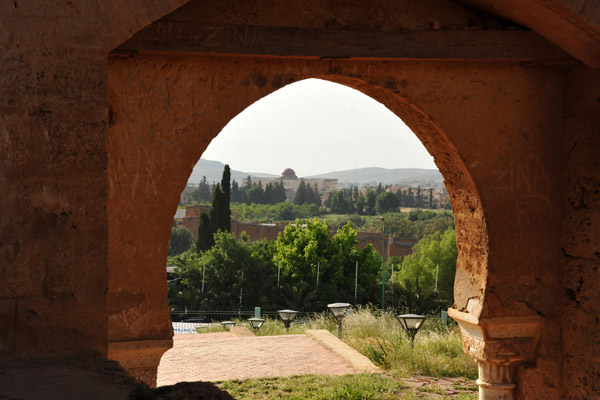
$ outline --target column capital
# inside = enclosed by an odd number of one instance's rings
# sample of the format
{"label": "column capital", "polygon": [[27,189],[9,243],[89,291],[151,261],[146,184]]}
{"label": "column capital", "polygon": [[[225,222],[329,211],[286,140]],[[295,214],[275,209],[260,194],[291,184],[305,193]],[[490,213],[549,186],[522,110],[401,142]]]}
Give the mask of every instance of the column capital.
{"label": "column capital", "polygon": [[452,309],[448,309],[448,315],[458,323],[462,334],[464,351],[476,360],[488,363],[507,365],[520,363],[533,360],[543,324],[543,318],[537,315],[479,318],[471,314]]}
{"label": "column capital", "polygon": [[468,313],[462,312],[452,308],[448,310],[448,315],[458,323],[461,330],[463,350],[477,361],[479,370],[479,378],[476,382],[479,386],[479,400],[513,400],[514,379],[516,366],[521,363],[531,361],[535,358],[535,354],[543,323],[543,318],[537,315],[498,317],[488,317],[480,318]]}

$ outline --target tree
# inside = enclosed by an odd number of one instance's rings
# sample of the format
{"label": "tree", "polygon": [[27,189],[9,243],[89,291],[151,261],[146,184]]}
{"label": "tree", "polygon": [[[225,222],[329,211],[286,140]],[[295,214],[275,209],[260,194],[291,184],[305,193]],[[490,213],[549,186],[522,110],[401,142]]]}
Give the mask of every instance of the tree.
{"label": "tree", "polygon": [[376,198],[376,204],[375,208],[377,213],[381,214],[392,211],[397,211],[398,207],[398,201],[397,196],[390,192],[381,192]]}
{"label": "tree", "polygon": [[330,202],[330,209],[332,213],[339,214],[346,214],[352,211],[349,203],[344,195],[343,191],[336,191],[333,195]]}
{"label": "tree", "polygon": [[422,208],[425,206],[424,201],[423,194],[420,186],[418,186],[415,196],[414,205],[415,207]]}
{"label": "tree", "polygon": [[418,314],[426,315],[442,307],[438,293],[431,289],[420,284],[417,277],[414,281],[409,279],[404,279],[399,283],[395,283],[393,294],[390,298],[392,304],[396,307],[406,310],[406,312]]}
{"label": "tree", "polygon": [[434,208],[433,201],[433,188],[429,188],[429,194],[428,205],[430,209],[432,209]]}
{"label": "tree", "polygon": [[278,296],[279,306],[283,308],[286,308],[302,312],[314,306],[318,305],[317,299],[318,297],[314,286],[306,282],[300,282],[295,285],[285,284],[281,289]]}
{"label": "tree", "polygon": [[285,202],[287,198],[285,190],[282,179],[276,184],[274,186],[274,204]]}
{"label": "tree", "polygon": [[434,289],[437,267],[439,265],[438,282],[438,290],[440,297],[452,301],[453,297],[453,292],[454,280],[456,269],[456,262],[458,253],[456,245],[456,232],[450,229],[442,233],[438,231],[424,237],[413,247],[413,253],[405,257],[398,275],[400,280],[406,279],[412,282],[418,281],[423,287]]}
{"label": "tree", "polygon": [[301,180],[293,200],[294,204],[300,205],[305,203],[306,202],[307,192],[307,188],[305,183],[304,180]]}
{"label": "tree", "polygon": [[265,195],[264,191],[261,185],[254,185],[253,187],[246,191],[246,196],[248,204],[263,204]]}
{"label": "tree", "polygon": [[356,200],[355,203],[355,210],[359,215],[363,215],[365,214],[365,210],[364,209],[366,204],[366,200],[364,196],[361,193]]}
{"label": "tree", "polygon": [[211,199],[211,195],[210,186],[208,183],[206,176],[203,176],[197,188],[192,192],[192,196],[193,200],[199,203],[208,203]]}
{"label": "tree", "polygon": [[220,206],[221,207],[220,214],[219,218],[222,219],[220,223],[223,230],[229,232],[231,231],[231,211],[230,207],[231,199],[231,186],[230,182],[231,178],[230,168],[228,164],[226,164],[222,173],[221,188],[223,195]]}
{"label": "tree", "polygon": [[375,215],[376,213],[376,198],[377,196],[375,192],[371,190],[367,190],[365,198],[365,214],[368,215]]}
{"label": "tree", "polygon": [[292,203],[288,202],[281,202],[283,203],[278,203],[276,206],[276,216],[277,220],[282,221],[289,221],[294,219],[295,217],[295,213],[294,206]]}
{"label": "tree", "polygon": [[230,179],[230,173],[229,166],[225,164],[221,184],[217,183],[214,188],[213,193],[212,206],[211,204],[209,223],[213,234],[219,231],[230,232],[231,230],[231,212],[230,203],[231,189],[229,181]]}
{"label": "tree", "polygon": [[263,203],[264,204],[275,204],[274,199],[274,191],[273,186],[271,183],[267,183],[264,190]]}
{"label": "tree", "polygon": [[210,226],[209,216],[205,212],[200,214],[198,229],[198,237],[196,243],[196,248],[198,253],[204,252],[209,249],[214,244],[213,233]]}
{"label": "tree", "polygon": [[282,262],[281,278],[282,284],[295,286],[302,282],[316,287],[317,279],[317,272],[319,273],[318,300],[324,303],[347,299],[352,302],[354,296],[354,283],[357,260],[359,264],[359,287],[358,298],[360,303],[377,302],[377,277],[380,272],[380,261],[378,255],[370,245],[363,249],[355,248],[358,242],[356,233],[352,228],[350,223],[340,229],[333,237],[329,239],[329,226],[327,222],[315,218],[302,225],[298,219],[294,225],[288,225],[285,229],[283,235],[279,235],[276,244],[276,252],[274,258],[276,262]]}
{"label": "tree", "polygon": [[405,196],[405,201],[404,206],[409,207],[414,207],[415,205],[415,200],[412,192],[412,188],[409,186]]}
{"label": "tree", "polygon": [[174,256],[180,254],[188,250],[192,245],[194,241],[193,236],[187,228],[183,227],[177,228],[172,228],[170,238],[168,256]]}
{"label": "tree", "polygon": [[[243,233],[238,241],[233,234],[221,231],[214,235],[215,244],[197,259],[178,268],[178,273],[181,278],[182,293],[187,293],[187,298],[211,307],[227,307],[236,309],[240,307],[257,306],[264,307],[276,303],[276,275],[277,271],[273,259],[274,244],[267,242],[250,243],[248,236]],[[204,276],[204,292],[201,291]]]}
{"label": "tree", "polygon": [[245,202],[245,198],[244,193],[235,180],[232,181],[231,194],[231,201],[232,203],[236,202],[238,203]]}

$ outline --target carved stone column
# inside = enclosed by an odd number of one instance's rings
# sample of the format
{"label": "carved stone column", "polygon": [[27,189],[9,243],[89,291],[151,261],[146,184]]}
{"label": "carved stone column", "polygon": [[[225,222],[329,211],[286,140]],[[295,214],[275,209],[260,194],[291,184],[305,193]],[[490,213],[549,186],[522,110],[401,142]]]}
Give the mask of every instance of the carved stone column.
{"label": "carved stone column", "polygon": [[479,378],[476,382],[479,386],[479,400],[514,400],[514,390],[516,386],[514,378],[517,365],[534,359],[535,353],[541,330],[543,319],[536,315],[486,318],[478,318],[471,314],[459,311],[455,309],[449,309],[448,314],[459,324],[461,331],[464,351],[476,360],[479,370]]}
{"label": "carved stone column", "polygon": [[157,368],[161,358],[164,353],[174,345],[172,339],[164,340],[149,340],[122,342],[114,342],[109,344],[108,353],[108,358],[117,361],[135,378],[145,383],[151,387],[156,387],[157,379]]}

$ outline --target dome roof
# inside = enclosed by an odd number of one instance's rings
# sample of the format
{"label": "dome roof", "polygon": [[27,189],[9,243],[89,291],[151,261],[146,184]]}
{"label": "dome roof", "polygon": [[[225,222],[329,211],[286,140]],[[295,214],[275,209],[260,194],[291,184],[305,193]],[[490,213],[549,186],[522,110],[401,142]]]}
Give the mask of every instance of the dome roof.
{"label": "dome roof", "polygon": [[286,168],[281,174],[280,178],[289,179],[298,179],[294,170],[290,168]]}

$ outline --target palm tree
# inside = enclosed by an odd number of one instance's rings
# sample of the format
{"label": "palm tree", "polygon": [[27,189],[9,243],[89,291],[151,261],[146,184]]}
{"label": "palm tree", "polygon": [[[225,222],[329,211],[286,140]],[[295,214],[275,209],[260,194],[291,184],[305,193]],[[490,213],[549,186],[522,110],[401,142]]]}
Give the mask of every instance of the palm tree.
{"label": "palm tree", "polygon": [[428,288],[420,287],[418,278],[414,281],[407,279],[405,279],[402,283],[394,285],[394,299],[400,308],[407,309],[409,312],[419,314],[426,314],[436,309],[440,308],[440,293],[434,291]]}
{"label": "palm tree", "polygon": [[294,286],[292,286],[287,284],[282,287],[278,299],[281,306],[298,311],[303,311],[308,308],[316,306],[317,294],[306,282],[301,282]]}

